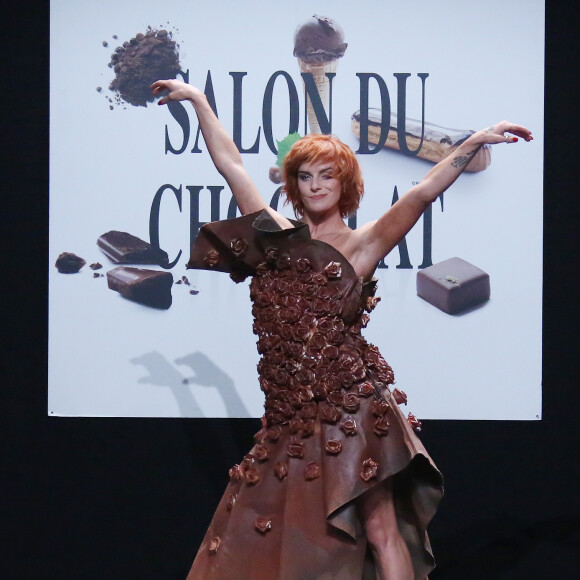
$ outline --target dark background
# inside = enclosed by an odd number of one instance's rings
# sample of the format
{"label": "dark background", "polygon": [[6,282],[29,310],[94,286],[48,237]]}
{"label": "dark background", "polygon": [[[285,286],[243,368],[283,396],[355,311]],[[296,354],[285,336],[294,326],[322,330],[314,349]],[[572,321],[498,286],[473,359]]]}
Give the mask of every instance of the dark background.
{"label": "dark background", "polygon": [[[252,420],[199,420],[63,418],[47,417],[47,310],[49,18],[48,2],[8,4],[3,15],[2,210],[2,284],[3,328],[0,450],[0,577],[10,579],[154,579],[159,580],[184,579],[227,480],[227,469],[247,451],[259,422]],[[577,382],[573,370],[578,354],[577,324],[578,276],[577,248],[578,230],[576,162],[578,134],[578,7],[548,0],[546,53],[544,319],[543,368],[544,418],[541,422],[425,421],[422,439],[446,477],[447,493],[430,530],[439,566],[430,579],[568,579],[580,577],[580,515]],[[497,22],[505,34],[505,51],[527,33],[514,22]],[[501,371],[489,360],[490,380]],[[86,373],[99,373],[99,368],[86,368]]]}

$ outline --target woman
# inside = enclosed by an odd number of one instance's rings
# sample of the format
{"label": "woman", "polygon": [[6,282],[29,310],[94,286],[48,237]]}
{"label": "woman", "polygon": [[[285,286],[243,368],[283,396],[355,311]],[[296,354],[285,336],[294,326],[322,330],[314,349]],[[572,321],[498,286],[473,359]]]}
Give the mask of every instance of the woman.
{"label": "woman", "polygon": [[284,163],[285,192],[301,222],[291,221],[267,206],[244,168],[236,146],[217,119],[201,90],[172,79],[152,84],[153,93],[168,92],[158,103],[189,99],[195,110],[212,160],[229,185],[243,217],[207,225],[200,231],[188,266],[228,272],[236,282],[252,275],[251,293],[259,353],[263,356],[258,366],[261,387],[265,394],[265,413],[255,445],[241,463],[230,470],[230,481],[190,572],[189,579],[283,579],[287,580],[375,578],[393,580],[425,578],[434,565],[426,530],[442,494],[442,477],[412,429],[418,424],[412,414],[406,420],[398,406],[406,402],[405,394],[388,388],[394,381],[392,371],[373,345],[368,345],[360,333],[377,301],[373,274],[379,261],[393,249],[433,201],[453,183],[482,145],[518,141],[514,134],[530,142],[531,131],[506,121],[472,135],[447,159],[438,164],[379,219],[352,231],[343,220],[357,208],[364,188],[359,166],[351,150],[332,136],[310,135],[295,143]]}

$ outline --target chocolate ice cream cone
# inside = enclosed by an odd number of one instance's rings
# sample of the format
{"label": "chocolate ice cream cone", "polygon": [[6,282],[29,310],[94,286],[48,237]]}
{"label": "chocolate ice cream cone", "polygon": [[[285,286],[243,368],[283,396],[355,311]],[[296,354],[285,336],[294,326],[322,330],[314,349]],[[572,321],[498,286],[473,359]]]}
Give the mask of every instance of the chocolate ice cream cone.
{"label": "chocolate ice cream cone", "polygon": [[[348,44],[344,42],[344,34],[341,28],[331,18],[315,15],[298,27],[294,36],[294,54],[297,58],[302,73],[311,73],[319,93],[327,118],[330,113],[330,81],[325,73],[335,73],[339,58],[343,56]],[[311,133],[321,133],[321,128],[314,112],[310,98],[308,98],[306,105],[308,119]]]}
{"label": "chocolate ice cream cone", "polygon": [[[325,73],[335,73],[339,59],[319,62],[307,62],[298,58],[301,73],[311,73],[319,93],[327,117],[329,116],[330,98],[330,81]],[[308,121],[311,133],[321,133],[320,126],[312,105],[310,98],[307,98],[306,106]]]}

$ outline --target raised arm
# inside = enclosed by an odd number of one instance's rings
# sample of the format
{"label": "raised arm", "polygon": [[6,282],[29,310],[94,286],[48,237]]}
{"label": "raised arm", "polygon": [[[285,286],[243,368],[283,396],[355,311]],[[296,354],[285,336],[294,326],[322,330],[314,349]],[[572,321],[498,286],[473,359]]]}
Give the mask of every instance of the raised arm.
{"label": "raised arm", "polygon": [[477,152],[484,144],[515,143],[519,137],[530,142],[533,138],[530,131],[524,127],[503,121],[486,129],[474,133],[451,155],[441,161],[428,172],[422,181],[407,192],[384,214],[378,220],[368,223],[357,231],[357,249],[355,261],[359,264],[359,271],[372,272],[378,262],[392,250],[409,231],[432,202],[452,185],[465,169]]}
{"label": "raised arm", "polygon": [[291,222],[267,205],[244,167],[241,156],[235,144],[211,108],[204,93],[195,87],[177,80],[158,80],[150,86],[154,94],[164,91],[170,91],[157,102],[160,106],[172,101],[190,101],[197,115],[203,136],[214,165],[227,182],[243,216],[266,208],[283,228],[292,227]]}

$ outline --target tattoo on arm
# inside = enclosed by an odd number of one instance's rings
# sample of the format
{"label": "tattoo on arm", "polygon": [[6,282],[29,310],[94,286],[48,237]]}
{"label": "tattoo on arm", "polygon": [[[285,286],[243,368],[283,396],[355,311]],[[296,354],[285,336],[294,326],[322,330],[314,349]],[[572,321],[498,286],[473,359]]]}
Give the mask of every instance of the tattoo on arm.
{"label": "tattoo on arm", "polygon": [[461,168],[468,164],[477,151],[477,148],[463,155],[458,156],[454,158],[451,164],[453,168]]}

